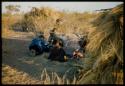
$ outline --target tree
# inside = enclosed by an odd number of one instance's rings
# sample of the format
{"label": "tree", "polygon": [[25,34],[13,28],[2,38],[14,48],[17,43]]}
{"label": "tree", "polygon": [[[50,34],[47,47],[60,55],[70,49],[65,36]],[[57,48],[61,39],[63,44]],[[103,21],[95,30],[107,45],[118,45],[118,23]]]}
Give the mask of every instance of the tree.
{"label": "tree", "polygon": [[9,5],[5,7],[7,10],[7,14],[12,14],[13,12],[17,12],[16,13],[20,11],[20,5]]}

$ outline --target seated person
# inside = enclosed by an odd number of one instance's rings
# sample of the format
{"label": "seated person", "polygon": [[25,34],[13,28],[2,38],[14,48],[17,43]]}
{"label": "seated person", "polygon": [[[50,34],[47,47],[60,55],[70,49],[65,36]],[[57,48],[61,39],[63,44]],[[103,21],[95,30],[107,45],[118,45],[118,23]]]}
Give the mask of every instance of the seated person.
{"label": "seated person", "polygon": [[38,52],[42,52],[42,48],[45,43],[44,36],[43,34],[40,34],[38,37],[34,38],[29,46],[30,51],[32,49],[34,49]]}
{"label": "seated person", "polygon": [[83,58],[84,56],[84,54],[82,50],[78,49],[74,51],[73,54],[73,58],[76,59]]}
{"label": "seated person", "polygon": [[63,62],[67,61],[66,53],[65,52],[63,48],[63,43],[61,39],[58,38],[54,40],[53,43],[53,47],[50,52],[50,54],[48,58],[49,59],[58,61]]}
{"label": "seated person", "polygon": [[40,34],[40,35],[32,40],[32,45],[36,45],[41,46],[42,42],[44,42],[44,34]]}
{"label": "seated person", "polygon": [[52,46],[53,42],[57,37],[55,33],[56,28],[54,28],[50,31],[50,35],[48,39],[49,44],[51,44]]}
{"label": "seated person", "polygon": [[73,54],[73,58],[79,59],[80,58],[84,58],[85,56],[84,57],[85,52],[85,48],[87,44],[87,41],[86,37],[85,38],[81,38],[79,42],[79,44],[80,48],[74,51]]}

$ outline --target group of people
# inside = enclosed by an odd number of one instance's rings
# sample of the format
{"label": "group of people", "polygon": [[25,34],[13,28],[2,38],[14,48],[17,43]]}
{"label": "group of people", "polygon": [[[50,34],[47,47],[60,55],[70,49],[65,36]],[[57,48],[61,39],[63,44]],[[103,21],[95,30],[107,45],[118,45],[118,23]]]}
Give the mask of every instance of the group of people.
{"label": "group of people", "polygon": [[[55,32],[56,28],[54,28],[50,31],[50,35],[48,39],[48,43],[53,46],[50,50],[49,56],[48,59],[53,60],[60,61],[61,62],[65,62],[69,60],[67,59],[77,59],[84,58],[85,57],[84,53],[85,55],[85,49],[87,42],[86,38],[84,38],[84,37],[80,39],[78,43],[79,43],[80,48],[75,50],[72,54],[71,56],[73,56],[69,58],[66,53],[63,47],[64,47],[64,43],[62,39],[58,37],[57,36]],[[43,39],[44,39],[44,34],[42,33],[39,37]]]}

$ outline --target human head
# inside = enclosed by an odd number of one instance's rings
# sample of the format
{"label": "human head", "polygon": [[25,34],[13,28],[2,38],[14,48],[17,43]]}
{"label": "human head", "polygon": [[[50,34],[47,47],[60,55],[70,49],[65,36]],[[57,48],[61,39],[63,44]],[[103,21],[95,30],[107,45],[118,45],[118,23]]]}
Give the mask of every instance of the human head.
{"label": "human head", "polygon": [[63,47],[63,43],[62,39],[57,38],[53,41],[53,45],[57,47]]}
{"label": "human head", "polygon": [[40,32],[39,38],[44,38],[44,32]]}
{"label": "human head", "polygon": [[83,48],[87,45],[87,36],[82,36],[84,37],[80,38],[79,43],[80,47]]}
{"label": "human head", "polygon": [[50,35],[53,35],[55,32],[54,28],[53,30],[50,30]]}

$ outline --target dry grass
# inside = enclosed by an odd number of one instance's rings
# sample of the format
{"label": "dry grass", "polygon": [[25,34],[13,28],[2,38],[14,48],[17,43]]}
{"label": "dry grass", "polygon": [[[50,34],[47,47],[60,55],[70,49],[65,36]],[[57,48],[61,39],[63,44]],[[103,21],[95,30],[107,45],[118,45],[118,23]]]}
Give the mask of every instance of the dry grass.
{"label": "dry grass", "polygon": [[[122,16],[123,16],[123,5],[121,5],[114,8],[109,12],[105,14],[100,15],[95,21],[97,21],[96,27],[90,35],[89,33],[89,37],[90,41],[88,45],[87,44],[87,49],[92,55],[92,57],[89,57],[95,61],[91,67],[89,71],[91,72],[88,72],[88,71],[84,74],[88,76],[83,76],[80,82],[78,83],[82,83],[84,84],[89,83],[96,84],[101,83],[99,84],[104,84],[108,83],[113,84],[117,83],[118,84],[123,84],[123,79],[121,77],[115,76],[112,73],[117,71],[118,73],[121,69],[121,75],[122,77],[123,69],[123,41],[121,36],[120,35],[120,29],[124,29],[122,28],[124,27],[118,26],[123,24],[119,24],[119,19]],[[114,21],[114,18],[118,19],[118,20]],[[88,65],[90,64],[85,64]],[[121,21],[120,23],[122,23]]]}
{"label": "dry grass", "polygon": [[[20,24],[26,28],[28,28],[30,32],[31,31],[32,31],[36,33],[37,32],[42,31],[46,33],[48,35],[49,30],[53,28],[54,27],[58,28],[57,31],[57,32],[62,33],[70,33],[74,32],[74,31],[75,26],[77,29],[75,30],[77,32],[81,32],[82,35],[82,32],[86,32],[87,31],[91,28],[92,28],[91,24],[89,23],[99,14],[93,13],[93,14],[88,12],[82,13],[66,13],[53,10],[50,8],[40,8],[42,9],[35,8],[35,9],[28,13],[24,15],[24,17],[21,22]],[[63,21],[60,23],[56,22],[57,19],[61,19]]]}
{"label": "dry grass", "polygon": [[[2,66],[2,83],[5,84],[17,84],[15,83],[24,84],[123,84],[123,41],[121,37],[120,29],[123,29],[123,5],[119,5],[119,6],[112,9],[111,11],[100,14],[80,13],[65,13],[56,11],[49,8],[44,8],[33,10],[25,15],[21,20],[15,19],[15,17],[11,20],[7,23],[9,17],[6,17],[2,16],[2,36],[10,36],[10,34],[15,34],[13,30],[8,30],[11,26],[12,25],[19,21],[19,25],[26,27],[24,28],[29,28],[29,31],[33,31],[35,33],[42,31],[44,31],[46,35],[47,38],[48,36],[50,28],[51,30],[54,26],[58,28],[57,31],[60,34],[64,33],[65,34],[69,34],[74,33],[83,34],[87,32],[89,32],[88,36],[89,38],[89,43],[87,46],[87,52],[86,57],[83,62],[84,64],[82,67],[84,68],[82,77],[78,82],[76,77],[74,77],[73,81],[68,80],[65,74],[62,78],[54,72],[49,72],[45,69],[42,71],[41,76],[41,80],[37,80],[31,77],[25,73],[6,65]],[[113,18],[117,18],[119,19],[122,26],[119,27],[115,26],[119,21],[118,22],[114,22]],[[56,21],[58,18],[63,20],[62,24],[57,24]],[[63,64],[59,66],[65,66]],[[21,29],[23,28],[19,28],[17,29]],[[94,21],[95,23],[91,22]]]}
{"label": "dry grass", "polygon": [[22,19],[22,16],[20,15],[7,15],[9,16],[2,14],[2,37],[5,36],[9,36],[14,33],[14,32],[11,27],[11,26]]}
{"label": "dry grass", "polygon": [[51,75],[48,74],[46,70],[47,69],[44,69],[41,75],[41,79],[44,85],[45,84],[56,84],[60,85],[65,84],[76,84],[76,80],[75,76],[72,82],[69,81],[71,80],[69,80],[64,76],[66,76],[65,74],[62,78],[58,76],[58,74],[54,72],[51,73]]}
{"label": "dry grass", "polygon": [[18,70],[7,65],[2,65],[2,84],[41,84],[39,80],[37,80],[31,77],[26,73]]}
{"label": "dry grass", "polygon": [[60,85],[65,84],[76,84],[76,80],[75,76],[72,82],[69,82],[71,81],[67,79],[66,80],[65,75],[61,78],[62,77],[59,77],[57,73],[53,72],[52,72],[50,76],[47,71],[46,70],[46,69],[43,70],[41,74],[41,80],[38,80],[30,76],[26,73],[22,71],[20,71],[7,65],[4,65],[3,63],[2,68],[2,84],[56,84]]}

